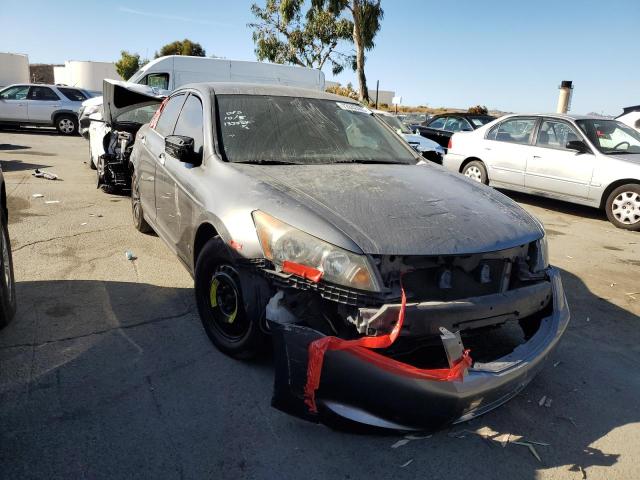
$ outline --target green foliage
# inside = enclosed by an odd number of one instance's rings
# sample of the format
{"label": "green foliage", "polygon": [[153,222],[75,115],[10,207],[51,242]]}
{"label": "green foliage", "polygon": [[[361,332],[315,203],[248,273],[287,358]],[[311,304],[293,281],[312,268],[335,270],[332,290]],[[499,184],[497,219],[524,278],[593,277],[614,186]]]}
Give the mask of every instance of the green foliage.
{"label": "green foliage", "polygon": [[358,99],[358,93],[353,88],[351,83],[349,83],[344,87],[339,84],[328,87],[326,89],[327,92],[346,97],[356,100]]}
{"label": "green foliage", "polygon": [[147,63],[147,60],[141,60],[139,54],[133,54],[125,50],[121,51],[121,58],[115,62],[115,66],[118,74],[124,79],[127,80],[140,68]]}
{"label": "green foliage", "polygon": [[[326,64],[330,64],[334,74],[341,72],[346,66],[350,66],[353,60],[352,56],[339,51],[338,47],[341,41],[350,41],[353,27],[352,22],[324,9],[310,6],[303,0],[266,0],[266,4],[263,8],[253,3],[251,10],[257,21],[248,25],[252,28],[256,57],[260,60],[265,60],[276,63],[288,63],[308,67],[322,69]],[[303,13],[303,7],[309,8]]]}
{"label": "green foliage", "polygon": [[155,58],[170,55],[177,55],[194,56],[205,57],[206,53],[203,47],[200,44],[187,39],[180,41],[178,40],[163,46],[160,51],[155,53]]}
{"label": "green foliage", "polygon": [[470,107],[467,112],[467,113],[477,115],[488,115],[488,109],[486,106],[480,105],[475,105],[477,106]]}

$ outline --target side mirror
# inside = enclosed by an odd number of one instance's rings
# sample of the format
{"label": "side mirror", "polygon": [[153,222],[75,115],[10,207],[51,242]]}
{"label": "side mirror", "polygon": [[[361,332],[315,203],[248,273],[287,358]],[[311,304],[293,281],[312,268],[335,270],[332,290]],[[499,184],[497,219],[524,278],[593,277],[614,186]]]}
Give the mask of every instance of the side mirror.
{"label": "side mirror", "polygon": [[194,152],[194,140],[190,137],[178,135],[170,135],[165,138],[165,152],[175,158],[182,162],[189,163],[199,163]]}
{"label": "side mirror", "polygon": [[583,141],[578,140],[568,141],[565,147],[569,150],[574,150],[578,152],[579,153],[590,153],[590,149],[589,148]]}

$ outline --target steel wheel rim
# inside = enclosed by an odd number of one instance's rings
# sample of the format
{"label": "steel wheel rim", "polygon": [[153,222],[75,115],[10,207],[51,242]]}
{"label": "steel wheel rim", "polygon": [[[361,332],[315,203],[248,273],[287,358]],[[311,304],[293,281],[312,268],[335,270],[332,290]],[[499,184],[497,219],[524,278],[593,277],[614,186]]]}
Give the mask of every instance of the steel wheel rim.
{"label": "steel wheel rim", "polygon": [[134,220],[138,221],[140,217],[140,202],[139,187],[137,177],[134,177],[132,193],[132,205]]}
{"label": "steel wheel rim", "polygon": [[233,271],[232,267],[222,267],[222,269],[214,273],[209,284],[208,301],[211,320],[211,326],[221,335],[231,341],[239,341],[246,335],[249,329],[249,324],[240,311],[241,306],[239,289],[232,275],[227,270]]}
{"label": "steel wheel rim", "polygon": [[59,129],[65,133],[69,133],[73,132],[74,128],[74,123],[70,120],[65,118],[59,121]]}
{"label": "steel wheel rim", "polygon": [[631,191],[622,192],[615,197],[612,203],[612,213],[616,220],[625,225],[633,225],[640,222],[640,193]]}
{"label": "steel wheel rim", "polygon": [[473,180],[478,182],[482,182],[482,173],[478,167],[474,165],[469,167],[468,167],[465,171],[464,175],[469,178]]}
{"label": "steel wheel rim", "polygon": [[9,300],[9,302],[12,302],[12,287],[11,272],[8,245],[5,228],[3,228],[1,237],[2,247],[1,246],[2,254],[2,271],[7,289]]}

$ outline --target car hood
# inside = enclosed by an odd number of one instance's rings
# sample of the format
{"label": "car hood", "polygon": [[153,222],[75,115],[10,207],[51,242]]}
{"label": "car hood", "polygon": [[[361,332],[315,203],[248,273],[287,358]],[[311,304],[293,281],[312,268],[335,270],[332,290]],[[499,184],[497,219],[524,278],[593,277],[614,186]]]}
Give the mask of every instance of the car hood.
{"label": "car hood", "polygon": [[419,135],[413,134],[405,134],[401,134],[408,143],[417,143],[419,147],[419,151],[427,151],[431,150],[436,151],[441,151],[442,147],[435,142]]}
{"label": "car hood", "polygon": [[640,154],[617,154],[613,155],[606,155],[607,158],[612,159],[619,160],[619,161],[631,163],[636,165],[640,165]]}
{"label": "car hood", "polygon": [[111,123],[119,116],[126,112],[145,106],[161,103],[168,94],[168,91],[134,83],[105,79],[103,82],[103,118],[107,123]]}
{"label": "car hood", "polygon": [[[364,253],[386,255],[448,255],[490,252],[528,243],[543,236],[543,231],[538,221],[501,193],[437,166],[340,164],[307,166],[286,166],[235,164],[236,168],[279,191],[285,196],[284,207],[292,209],[306,208],[334,226],[359,246]],[[302,223],[293,226],[322,239],[324,231],[315,222],[310,221],[306,225]],[[278,211],[266,211],[276,217]]]}

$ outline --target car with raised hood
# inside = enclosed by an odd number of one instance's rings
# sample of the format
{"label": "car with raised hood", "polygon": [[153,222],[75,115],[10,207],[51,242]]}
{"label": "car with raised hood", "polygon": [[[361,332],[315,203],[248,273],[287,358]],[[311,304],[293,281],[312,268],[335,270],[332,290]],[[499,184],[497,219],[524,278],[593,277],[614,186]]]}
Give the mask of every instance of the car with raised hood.
{"label": "car with raised hood", "polygon": [[126,190],[130,189],[131,171],[129,160],[135,141],[135,135],[142,125],[150,121],[161,103],[169,92],[146,86],[122,81],[110,80],[103,80],[103,96],[98,110],[89,115],[89,156],[88,163],[91,168],[96,170],[98,187]]}
{"label": "car with raised hood", "polygon": [[417,151],[426,159],[441,164],[444,154],[444,149],[436,143],[419,135],[413,133],[406,125],[401,122],[399,118],[386,111],[378,110],[373,110],[373,112],[395,131],[400,135]]}
{"label": "car with raised hood", "polygon": [[618,228],[640,232],[640,133],[622,122],[600,117],[557,114],[534,114],[530,115],[510,115],[470,133],[456,133],[451,140],[451,144],[443,165],[450,170],[461,173],[475,181],[508,190],[518,191],[593,207],[604,210],[610,222]]}
{"label": "car with raised hood", "polygon": [[341,420],[394,429],[425,429],[471,418],[494,408],[516,395],[539,371],[568,324],[569,313],[558,270],[549,265],[545,232],[540,223],[505,195],[425,161],[385,123],[355,101],[328,93],[288,87],[230,83],[188,84],[169,95],[150,123],[139,128],[131,157],[133,168],[131,203],[135,228],[146,233],[154,229],[194,277],[196,304],[206,333],[218,349],[238,359],[254,355],[271,340],[275,358],[274,407],[313,421]]}

